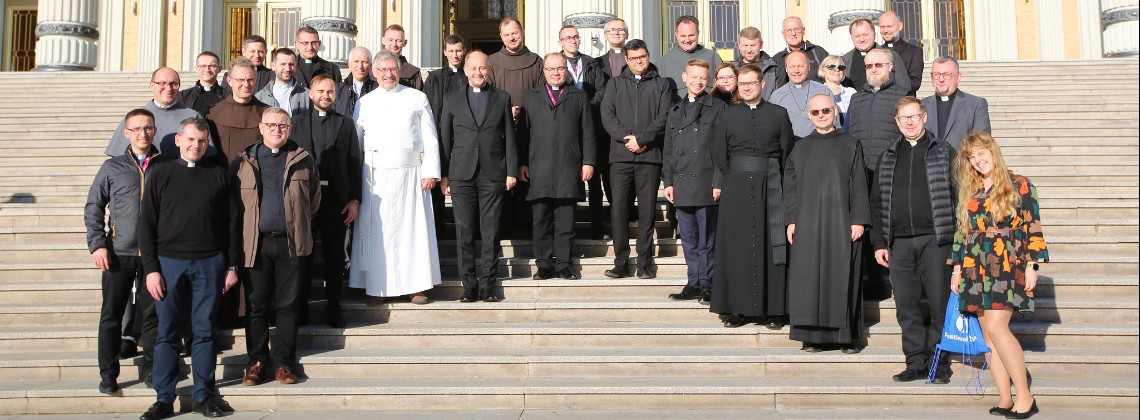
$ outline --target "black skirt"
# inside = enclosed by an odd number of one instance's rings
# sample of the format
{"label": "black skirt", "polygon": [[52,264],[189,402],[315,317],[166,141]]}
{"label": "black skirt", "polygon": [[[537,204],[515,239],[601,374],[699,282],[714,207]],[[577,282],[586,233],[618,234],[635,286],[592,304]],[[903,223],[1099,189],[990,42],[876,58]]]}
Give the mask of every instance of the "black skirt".
{"label": "black skirt", "polygon": [[710,311],[719,314],[736,314],[757,317],[786,315],[786,265],[776,265],[773,261],[773,251],[768,220],[767,186],[768,171],[739,171],[730,169],[724,176],[718,217],[712,295]]}

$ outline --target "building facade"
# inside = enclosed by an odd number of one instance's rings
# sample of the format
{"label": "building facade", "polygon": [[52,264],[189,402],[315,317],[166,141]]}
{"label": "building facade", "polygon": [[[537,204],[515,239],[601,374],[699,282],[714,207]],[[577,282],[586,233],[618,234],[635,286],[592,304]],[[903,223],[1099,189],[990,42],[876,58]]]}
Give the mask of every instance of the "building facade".
{"label": "building facade", "polygon": [[800,16],[806,25],[806,39],[839,54],[852,48],[846,25],[858,18],[876,19],[885,10],[896,10],[907,25],[902,36],[923,47],[929,60],[940,55],[983,61],[1092,59],[1137,54],[1140,35],[1137,0],[562,0],[0,0],[3,58],[1,71],[51,70],[150,71],[161,66],[190,71],[196,54],[204,50],[216,51],[226,61],[239,55],[241,39],[253,33],[266,37],[271,47],[292,46],[293,32],[304,23],[319,29],[323,42],[321,56],[335,62],[345,62],[349,50],[358,45],[378,50],[384,27],[395,22],[406,27],[409,44],[404,53],[411,62],[427,68],[441,65],[441,39],[451,32],[463,35],[470,47],[490,52],[499,49],[497,22],[503,17],[516,16],[524,23],[527,45],[538,54],[558,50],[557,32],[564,23],[578,26],[586,53],[596,55],[604,50],[601,27],[610,17],[627,20],[630,38],[645,39],[656,57],[672,48],[673,19],[689,13],[701,20],[700,42],[718,49],[725,58],[731,58],[740,27],[757,26],[764,36],[764,49],[772,53],[785,47],[780,31],[785,16]]}

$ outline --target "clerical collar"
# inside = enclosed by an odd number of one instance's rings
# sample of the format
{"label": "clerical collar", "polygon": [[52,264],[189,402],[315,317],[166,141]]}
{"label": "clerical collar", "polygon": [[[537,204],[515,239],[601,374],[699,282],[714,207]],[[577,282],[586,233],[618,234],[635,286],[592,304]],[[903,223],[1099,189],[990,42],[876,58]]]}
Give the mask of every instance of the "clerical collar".
{"label": "clerical collar", "polygon": [[794,88],[799,89],[803,87],[803,83],[793,83]]}
{"label": "clerical collar", "polygon": [[448,68],[453,72],[451,73],[457,73],[459,71],[458,67],[453,67],[449,66]]}
{"label": "clerical collar", "polygon": [[304,61],[306,64],[310,64],[313,63],[313,60],[309,59],[304,59]]}
{"label": "clerical collar", "polygon": [[558,91],[560,88],[560,86],[555,86],[551,85],[550,88],[550,89],[554,91]]}
{"label": "clerical collar", "polygon": [[471,88],[471,92],[474,93],[481,93],[482,91],[482,89],[481,88],[472,86]]}
{"label": "clerical collar", "polygon": [[188,168],[192,168],[196,167],[196,162],[191,162],[187,161],[186,163],[186,167]]}
{"label": "clerical collar", "polygon": [[890,42],[886,43],[886,45],[887,48],[892,48],[894,47],[894,43],[893,42]]}
{"label": "clerical collar", "polygon": [[620,49],[612,49],[612,52],[615,54],[620,54],[622,53],[622,49],[618,48]]}
{"label": "clerical collar", "polygon": [[938,96],[940,100],[940,101],[945,102],[949,101],[952,94],[950,95],[942,96],[940,95]]}
{"label": "clerical collar", "polygon": [[640,80],[642,79],[642,75],[634,75],[635,79]]}
{"label": "clerical collar", "polygon": [[280,150],[279,148],[269,148],[271,154],[277,154],[281,151]]}
{"label": "clerical collar", "polygon": [[319,117],[323,117],[327,116],[327,111],[318,111],[318,115]]}
{"label": "clerical collar", "polygon": [[691,103],[695,102],[696,101],[696,97],[690,96],[688,98],[688,102]]}
{"label": "clerical collar", "polygon": [[869,51],[859,51],[859,53],[861,56],[865,56]]}
{"label": "clerical collar", "polygon": [[212,85],[201,84],[202,89],[206,92],[211,92],[214,86]]}

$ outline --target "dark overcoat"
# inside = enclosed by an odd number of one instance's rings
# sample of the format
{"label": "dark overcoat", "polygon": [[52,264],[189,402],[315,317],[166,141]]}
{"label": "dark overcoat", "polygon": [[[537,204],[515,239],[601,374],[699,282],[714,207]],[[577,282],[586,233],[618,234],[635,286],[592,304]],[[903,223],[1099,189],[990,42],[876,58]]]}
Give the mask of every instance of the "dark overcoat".
{"label": "dark overcoat", "polygon": [[563,85],[564,92],[556,104],[552,104],[545,84],[525,93],[522,112],[519,117],[520,131],[523,135],[521,158],[521,165],[529,167],[530,183],[527,201],[548,198],[557,198],[583,200],[585,196],[581,173],[582,165],[596,165],[595,122],[590,107],[590,100],[584,92],[570,85]]}
{"label": "dark overcoat", "polygon": [[713,130],[721,111],[727,105],[708,94],[702,94],[695,99],[696,111],[684,109],[689,103],[687,98],[672,107],[667,118],[665,134],[663,164],[661,177],[665,187],[673,187],[674,205],[679,207],[694,206],[710,206],[716,204],[711,195],[714,167],[711,154],[710,141]]}

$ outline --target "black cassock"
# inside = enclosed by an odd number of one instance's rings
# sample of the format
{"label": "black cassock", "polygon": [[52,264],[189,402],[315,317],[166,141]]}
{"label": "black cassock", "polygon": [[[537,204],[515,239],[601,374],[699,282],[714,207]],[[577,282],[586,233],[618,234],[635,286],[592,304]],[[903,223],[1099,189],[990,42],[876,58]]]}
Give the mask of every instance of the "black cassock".
{"label": "black cassock", "polygon": [[866,176],[861,148],[855,139],[838,129],[826,134],[815,131],[797,142],[785,165],[784,176],[785,223],[796,225],[790,252],[788,272],[788,297],[791,339],[813,344],[849,344],[862,337],[861,243],[865,236],[855,243],[851,241],[851,225],[869,226],[871,222]]}
{"label": "black cassock", "polygon": [[715,248],[711,312],[722,314],[738,314],[751,317],[778,316],[786,314],[786,271],[787,253],[782,211],[780,202],[782,165],[792,149],[794,137],[787,111],[778,105],[762,102],[754,109],[743,103],[724,108],[714,130],[711,142],[713,162],[720,170],[714,172],[713,186],[721,190]]}

